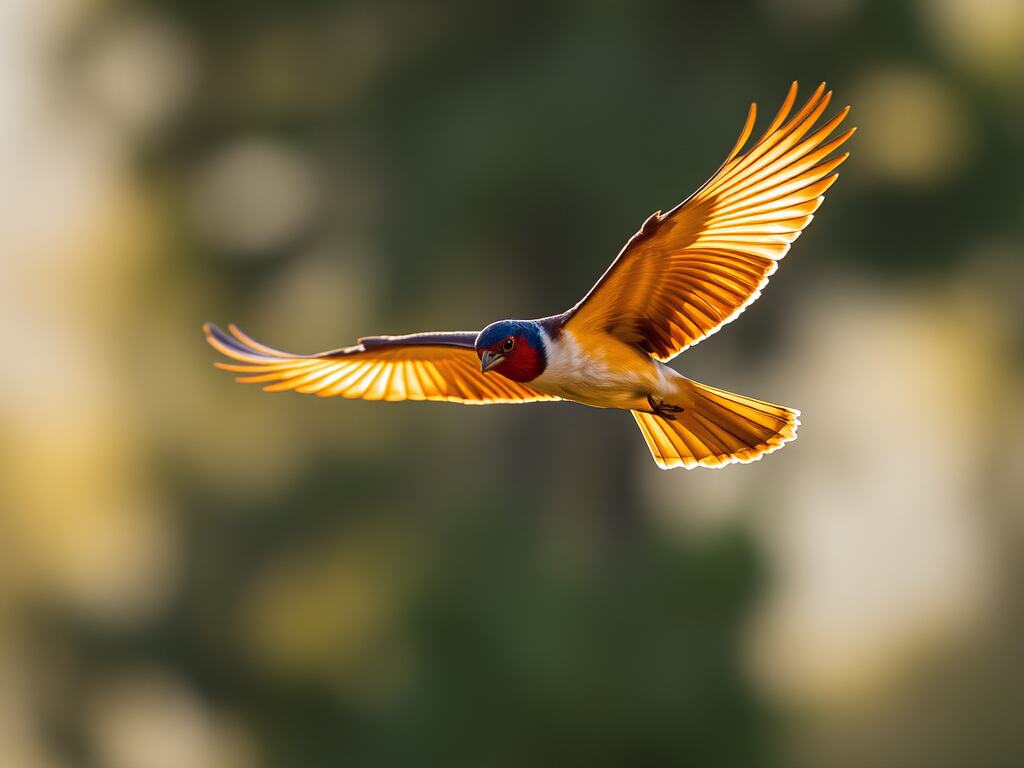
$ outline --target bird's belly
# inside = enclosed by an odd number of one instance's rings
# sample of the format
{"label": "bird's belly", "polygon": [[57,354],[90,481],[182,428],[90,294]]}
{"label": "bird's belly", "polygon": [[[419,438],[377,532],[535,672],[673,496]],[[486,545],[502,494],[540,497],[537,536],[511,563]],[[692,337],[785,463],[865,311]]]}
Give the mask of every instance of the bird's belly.
{"label": "bird's belly", "polygon": [[615,408],[626,408],[637,407],[646,397],[638,377],[618,377],[598,378],[582,377],[571,380],[554,381],[549,379],[545,381],[539,379],[531,384],[538,389],[556,396],[596,407]]}

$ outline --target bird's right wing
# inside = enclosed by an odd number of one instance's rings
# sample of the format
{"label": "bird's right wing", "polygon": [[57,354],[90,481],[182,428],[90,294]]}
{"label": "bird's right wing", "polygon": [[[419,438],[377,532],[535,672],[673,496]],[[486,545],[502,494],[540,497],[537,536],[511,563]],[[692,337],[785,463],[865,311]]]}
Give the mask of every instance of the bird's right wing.
{"label": "bird's right wing", "polygon": [[244,375],[237,377],[239,382],[264,384],[264,391],[294,391],[326,397],[339,396],[351,399],[399,401],[404,400],[427,400],[477,404],[522,403],[558,399],[506,378],[498,373],[483,374],[474,347],[476,332],[423,333],[404,336],[369,337],[352,346],[308,356],[286,353],[256,342],[233,325],[229,325],[230,336],[209,322],[203,327],[209,344],[238,363],[215,362],[216,367]]}

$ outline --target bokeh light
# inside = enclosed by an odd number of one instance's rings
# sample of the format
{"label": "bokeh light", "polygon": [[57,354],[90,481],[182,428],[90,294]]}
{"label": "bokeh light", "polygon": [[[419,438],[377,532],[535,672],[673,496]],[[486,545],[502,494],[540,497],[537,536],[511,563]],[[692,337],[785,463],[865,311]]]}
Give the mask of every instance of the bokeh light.
{"label": "bokeh light", "polygon": [[[1016,765],[1024,759],[1019,719],[1024,663],[1021,556],[1024,545],[1022,230],[1024,6],[1013,0],[747,0],[732,4],[434,4],[264,0],[251,4],[37,0],[4,4],[0,18],[0,337],[6,357],[0,388],[0,764],[29,768],[243,768],[330,765],[690,764],[723,766]],[[324,401],[241,388],[216,369],[199,332],[202,321],[237,322],[266,343],[304,353],[344,345],[365,334],[480,327],[502,316],[543,316],[574,304],[649,213],[675,205],[717,167],[751,99],[769,112],[794,77],[807,88],[826,78],[859,127],[839,182],[760,300],[727,329],[676,361],[694,379],[802,409],[801,439],[760,463],[718,471],[658,471],[628,415],[565,405],[495,408]]]}

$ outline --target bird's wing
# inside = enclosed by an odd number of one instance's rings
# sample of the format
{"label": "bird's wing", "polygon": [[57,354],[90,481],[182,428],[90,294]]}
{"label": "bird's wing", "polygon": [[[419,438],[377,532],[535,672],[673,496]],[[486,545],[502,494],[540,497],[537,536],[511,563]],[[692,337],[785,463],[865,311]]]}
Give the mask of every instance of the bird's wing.
{"label": "bird's wing", "polygon": [[814,131],[832,96],[823,83],[797,113],[789,118],[798,90],[794,81],[782,107],[763,135],[745,152],[740,154],[754,126],[757,105],[752,104],[738,141],[719,170],[689,198],[666,214],[656,213],[649,218],[583,300],[566,314],[566,329],[587,332],[609,332],[665,361],[723,327],[755,300],[791,244],[811,220],[836,176],[835,170],[849,154],[832,155],[856,129],[829,138],[849,112],[849,106]]}
{"label": "bird's wing", "polygon": [[237,381],[263,384],[266,391],[294,391],[326,397],[337,396],[354,399],[399,401],[404,400],[430,400],[474,404],[520,403],[557,399],[495,373],[484,375],[474,348],[475,332],[430,333],[363,338],[353,346],[306,356],[286,353],[256,342],[233,325],[229,325],[230,336],[209,322],[203,327],[209,344],[238,363],[216,362],[217,367],[240,374]]}

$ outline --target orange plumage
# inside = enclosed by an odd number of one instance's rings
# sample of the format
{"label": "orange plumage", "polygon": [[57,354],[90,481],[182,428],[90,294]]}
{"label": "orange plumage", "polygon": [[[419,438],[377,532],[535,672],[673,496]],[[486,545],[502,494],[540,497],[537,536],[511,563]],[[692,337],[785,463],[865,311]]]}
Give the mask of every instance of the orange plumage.
{"label": "orange plumage", "polygon": [[663,364],[734,319],[757,298],[782,257],[812,219],[848,154],[833,154],[854,133],[854,128],[831,137],[848,113],[848,107],[817,128],[831,97],[822,84],[792,117],[798,87],[794,82],[781,108],[761,137],[743,152],[755,124],[756,106],[752,104],[741,135],[719,170],[689,198],[665,214],[652,214],[582,301],[563,314],[533,321],[500,321],[479,332],[432,333],[362,339],[356,345],[310,356],[291,355],[259,344],[231,325],[231,336],[208,324],[205,329],[209,343],[239,364],[218,363],[219,367],[242,374],[239,381],[265,384],[264,389],[377,400],[436,400],[476,404],[517,403],[564,399],[595,406],[631,410],[659,467],[721,466],[755,460],[795,438],[799,412],[693,382]]}

